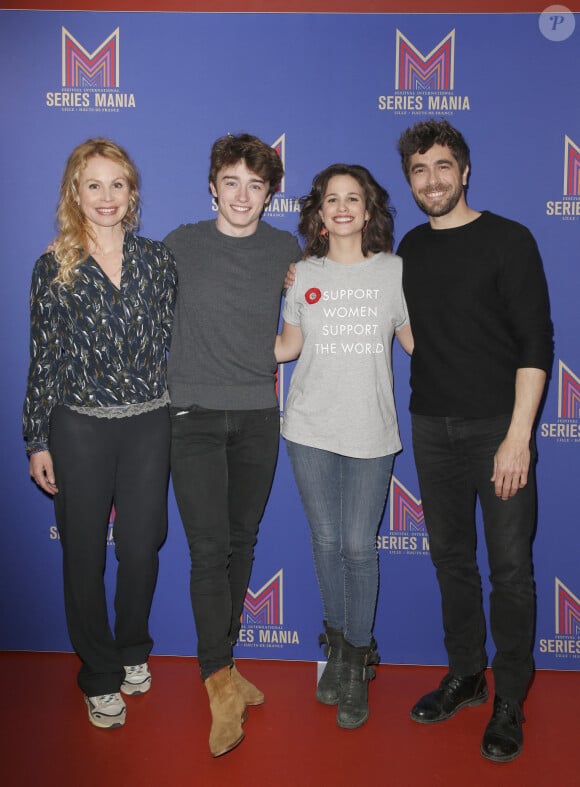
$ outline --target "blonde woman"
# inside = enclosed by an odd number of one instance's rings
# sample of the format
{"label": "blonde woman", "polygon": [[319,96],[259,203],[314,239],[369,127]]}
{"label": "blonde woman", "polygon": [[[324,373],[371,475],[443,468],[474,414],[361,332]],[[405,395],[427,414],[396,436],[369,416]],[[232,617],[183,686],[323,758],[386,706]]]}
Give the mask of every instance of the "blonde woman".
{"label": "blonde woman", "polygon": [[[66,618],[71,641],[82,662],[78,677],[92,725],[105,728],[122,726],[127,710],[121,694],[145,693],[152,683],[147,661],[153,643],[148,630],[148,618],[158,570],[158,552],[167,531],[166,499],[170,434],[165,356],[170,336],[177,276],[172,255],[162,243],[135,236],[139,210],[138,172],[125,151],[109,139],[90,139],[72,151],[63,174],[57,216],[59,233],[52,250],[39,258],[33,270],[30,302],[31,310],[30,364],[23,422],[31,477],[42,490],[53,497],[62,548]],[[114,631],[109,626],[103,578],[108,524],[112,503],[116,510],[114,537],[118,563]]]}

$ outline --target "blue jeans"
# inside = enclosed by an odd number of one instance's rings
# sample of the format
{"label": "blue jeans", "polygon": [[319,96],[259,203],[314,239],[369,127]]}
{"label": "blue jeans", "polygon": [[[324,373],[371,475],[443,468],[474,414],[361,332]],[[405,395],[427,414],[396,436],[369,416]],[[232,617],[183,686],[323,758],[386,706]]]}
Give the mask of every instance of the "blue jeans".
{"label": "blue jeans", "polygon": [[490,626],[496,649],[493,665],[496,691],[503,699],[523,700],[533,672],[532,652],[535,624],[535,593],[531,549],[536,520],[535,443],[531,443],[531,461],[527,486],[507,501],[496,497],[491,480],[494,456],[508,429],[511,415],[474,419],[437,417],[412,415],[413,445],[426,524],[429,535],[431,556],[436,569],[442,597],[443,622],[450,669],[458,675],[472,675],[486,667],[487,661],[485,647],[486,627],[482,603],[481,580],[476,558],[475,504],[478,496],[482,509],[492,589],[490,599]]}
{"label": "blue jeans", "polygon": [[232,647],[237,640],[241,625],[240,620],[251,571],[259,526],[270,491],[278,453],[280,416],[278,408],[226,411],[205,409],[194,405],[187,409],[170,407],[172,427],[171,468],[174,490],[189,546],[191,559],[190,592],[198,640],[198,656],[201,673],[204,680],[219,669],[232,663]]}
{"label": "blue jeans", "polygon": [[377,600],[379,575],[376,539],[386,501],[394,459],[393,455],[370,459],[358,459],[287,441],[288,452],[296,482],[310,527],[314,562],[327,625],[343,631],[346,640],[353,646],[368,646],[371,642]]}

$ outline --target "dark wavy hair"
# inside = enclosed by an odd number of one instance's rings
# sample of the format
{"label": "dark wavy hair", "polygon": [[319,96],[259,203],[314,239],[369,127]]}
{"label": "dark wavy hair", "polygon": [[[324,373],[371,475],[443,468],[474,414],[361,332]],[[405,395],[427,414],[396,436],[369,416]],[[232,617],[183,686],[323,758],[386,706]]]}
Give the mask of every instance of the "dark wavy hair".
{"label": "dark wavy hair", "polygon": [[268,194],[269,198],[277,190],[284,174],[284,168],[281,160],[276,150],[255,136],[245,133],[237,135],[229,134],[216,140],[211,148],[210,160],[209,183],[217,187],[217,179],[219,171],[224,167],[233,165],[243,160],[249,170],[267,182],[269,187]]}
{"label": "dark wavy hair", "polygon": [[394,222],[395,210],[391,205],[388,193],[364,166],[338,163],[326,168],[314,177],[310,193],[301,200],[301,210],[298,231],[306,240],[304,256],[324,257],[328,251],[328,236],[319,234],[324,225],[319,214],[330,179],[338,175],[348,175],[354,178],[362,188],[365,200],[365,208],[369,216],[362,238],[362,250],[365,257],[369,254],[392,251],[394,240]]}
{"label": "dark wavy hair", "polygon": [[402,167],[406,180],[410,182],[410,158],[416,153],[423,154],[436,144],[448,147],[456,160],[462,175],[467,167],[470,166],[470,151],[466,141],[460,132],[445,120],[430,119],[418,123],[407,129],[399,138],[397,148],[401,158]]}

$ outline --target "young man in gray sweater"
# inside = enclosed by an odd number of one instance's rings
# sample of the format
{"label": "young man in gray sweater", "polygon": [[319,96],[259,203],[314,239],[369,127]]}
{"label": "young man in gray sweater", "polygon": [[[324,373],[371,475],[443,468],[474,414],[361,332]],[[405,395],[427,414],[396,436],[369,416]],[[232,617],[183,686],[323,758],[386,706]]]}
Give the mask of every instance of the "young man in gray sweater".
{"label": "young man in gray sweater", "polygon": [[228,752],[242,740],[246,706],[262,704],[265,696],[238,673],[231,654],[240,629],[240,620],[251,571],[258,529],[273,479],[279,443],[279,408],[276,394],[274,346],[285,273],[289,264],[302,256],[295,237],[260,220],[283,175],[283,165],[275,150],[254,136],[244,134],[219,138],[212,147],[209,186],[218,208],[217,220],[179,226],[164,239],[176,258],[179,283],[169,364],[172,428],[172,474],[174,490],[189,545],[191,560],[190,592],[197,633],[200,670],[208,692],[212,717],[209,749],[214,757]]}

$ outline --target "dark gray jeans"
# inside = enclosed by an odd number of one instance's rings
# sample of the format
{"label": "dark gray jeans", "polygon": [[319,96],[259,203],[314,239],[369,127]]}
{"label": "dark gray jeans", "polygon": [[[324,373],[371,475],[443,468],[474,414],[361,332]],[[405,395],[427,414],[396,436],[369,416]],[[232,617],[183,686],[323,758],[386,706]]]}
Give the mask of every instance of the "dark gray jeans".
{"label": "dark gray jeans", "polygon": [[188,542],[191,560],[190,593],[198,640],[198,658],[203,679],[232,662],[232,648],[240,631],[240,618],[251,572],[259,525],[270,491],[278,454],[280,417],[278,408],[233,411],[213,410],[193,406],[187,409],[170,407],[172,426],[171,467],[174,491]]}
{"label": "dark gray jeans", "polygon": [[496,498],[491,480],[493,472],[493,458],[508,429],[511,416],[475,419],[437,417],[412,415],[414,452],[432,559],[436,569],[441,592],[445,642],[451,671],[459,675],[472,675],[486,667],[487,661],[485,648],[486,626],[482,603],[481,579],[476,559],[475,505],[478,497],[482,509],[492,588],[490,599],[490,628],[497,649],[492,663],[497,694],[507,700],[523,700],[533,672],[532,652],[535,626],[535,592],[531,548],[536,523],[535,442],[531,443],[531,463],[527,486],[507,501]]}

